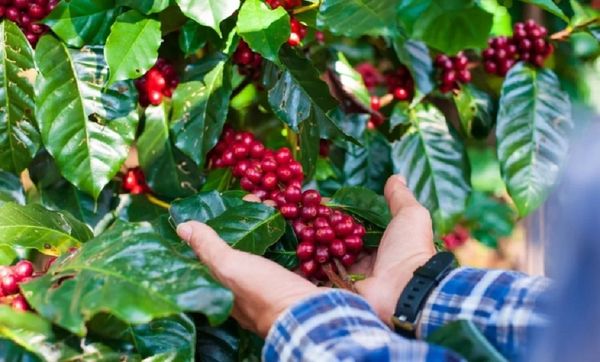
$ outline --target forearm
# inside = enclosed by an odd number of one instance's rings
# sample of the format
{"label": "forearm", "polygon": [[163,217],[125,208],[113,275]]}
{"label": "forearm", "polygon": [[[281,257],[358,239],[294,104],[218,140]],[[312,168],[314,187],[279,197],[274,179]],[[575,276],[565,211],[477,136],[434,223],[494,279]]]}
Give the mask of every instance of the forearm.
{"label": "forearm", "polygon": [[439,347],[429,345],[424,342],[401,338],[384,325],[364,299],[356,295],[341,291],[330,291],[303,301],[284,313],[270,330],[263,352],[263,360],[268,361],[332,361],[348,359],[355,360],[399,360],[422,361],[459,361],[458,357],[451,352]]}
{"label": "forearm", "polygon": [[509,359],[518,356],[530,342],[531,331],[546,324],[548,319],[543,307],[550,283],[548,278],[527,276],[521,273],[498,270],[486,270],[466,268],[459,268],[448,275],[432,293],[425,306],[419,323],[419,336],[425,338],[438,328],[454,320],[464,319],[473,321],[496,348]]}

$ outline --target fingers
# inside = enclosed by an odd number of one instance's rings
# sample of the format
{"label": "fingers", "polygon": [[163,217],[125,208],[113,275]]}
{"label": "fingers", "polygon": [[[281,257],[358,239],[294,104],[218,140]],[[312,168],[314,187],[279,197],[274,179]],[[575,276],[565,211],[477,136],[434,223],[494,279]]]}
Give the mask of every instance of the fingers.
{"label": "fingers", "polygon": [[385,184],[384,195],[389,206],[392,216],[396,216],[401,209],[409,207],[421,206],[407,186],[404,177],[397,175],[392,175]]}
{"label": "fingers", "polygon": [[183,223],[177,227],[177,234],[191,246],[199,258],[209,269],[214,270],[218,261],[223,260],[226,254],[232,250],[218,235],[212,228],[204,224],[194,221]]}
{"label": "fingers", "polygon": [[242,200],[249,202],[259,203],[261,202],[260,198],[253,194],[248,194],[242,198],[244,199]]}

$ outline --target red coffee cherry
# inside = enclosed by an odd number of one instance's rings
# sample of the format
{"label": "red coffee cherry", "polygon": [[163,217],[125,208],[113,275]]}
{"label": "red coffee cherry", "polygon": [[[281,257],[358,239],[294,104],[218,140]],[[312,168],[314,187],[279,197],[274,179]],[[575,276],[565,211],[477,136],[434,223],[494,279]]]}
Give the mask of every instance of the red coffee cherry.
{"label": "red coffee cherry", "polygon": [[316,248],[314,244],[309,242],[302,242],[300,243],[299,243],[297,248],[296,253],[300,261],[304,261],[312,259],[313,256]]}
{"label": "red coffee cherry", "polygon": [[461,51],[455,56],[450,56],[443,54],[437,56],[434,63],[438,71],[438,75],[440,82],[439,88],[442,93],[446,93],[451,91],[460,89],[460,84],[465,84],[471,82],[471,74],[468,68],[468,59]]}

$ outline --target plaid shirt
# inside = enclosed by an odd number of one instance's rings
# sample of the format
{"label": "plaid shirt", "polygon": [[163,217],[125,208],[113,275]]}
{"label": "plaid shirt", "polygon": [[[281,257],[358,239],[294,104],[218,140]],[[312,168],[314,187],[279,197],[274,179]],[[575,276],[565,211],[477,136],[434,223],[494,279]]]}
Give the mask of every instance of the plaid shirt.
{"label": "plaid shirt", "polygon": [[[263,351],[263,361],[460,361],[461,357],[446,349],[418,340],[408,340],[394,333],[381,321],[367,302],[358,295],[339,290],[332,290],[300,302],[278,318],[267,337]],[[542,300],[549,285],[548,279],[540,277],[531,277],[515,272],[495,270],[490,271],[468,268],[460,268],[451,272],[429,296],[419,322],[420,338],[425,338],[440,326],[457,319],[471,319],[480,329],[491,343],[508,359],[513,360],[526,353],[524,349],[530,342],[532,329],[546,324],[546,317],[542,312]]]}

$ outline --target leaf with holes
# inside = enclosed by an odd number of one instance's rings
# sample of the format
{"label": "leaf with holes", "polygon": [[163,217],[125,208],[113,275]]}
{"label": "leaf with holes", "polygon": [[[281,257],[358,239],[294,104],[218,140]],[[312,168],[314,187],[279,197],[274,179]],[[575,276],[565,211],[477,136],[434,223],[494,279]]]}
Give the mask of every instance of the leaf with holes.
{"label": "leaf with holes", "polygon": [[181,10],[186,16],[200,24],[214,29],[220,36],[222,35],[220,27],[221,22],[233,14],[240,7],[240,0],[175,0]]}
{"label": "leaf with holes", "polygon": [[69,1],[59,1],[55,9],[41,21],[50,27],[54,33],[58,36],[67,44],[73,47],[81,47],[85,45],[100,45],[104,44],[109,34],[111,26],[116,18],[120,14],[120,9],[115,6],[114,0],[73,0]]}
{"label": "leaf with holes", "polygon": [[116,22],[112,25],[110,34],[106,40],[105,55],[110,71],[109,85],[121,80],[132,79],[139,78],[155,64],[158,57],[158,50],[162,41],[161,34],[161,23],[157,20],[143,15],[135,10],[131,10],[117,17]]}
{"label": "leaf with holes", "polygon": [[455,223],[465,210],[467,198],[470,191],[468,162],[463,145],[450,131],[443,114],[436,108],[432,106],[419,106],[411,116],[413,125],[401,139],[393,144],[392,157],[394,165],[394,171],[405,176],[409,187],[414,193],[419,202],[430,210],[436,229],[440,234],[444,234],[452,230]]}
{"label": "leaf with holes", "polygon": [[388,36],[393,35],[396,31],[396,12],[397,0],[324,0],[321,4],[318,17],[318,23],[320,27],[328,28],[333,34],[351,37],[357,37],[362,35],[383,36]]}
{"label": "leaf with holes", "polygon": [[6,20],[0,23],[0,158],[0,169],[15,173],[19,173],[29,164],[40,145],[40,137],[36,128],[34,115],[35,111],[33,83],[36,77],[36,71],[33,59],[33,52],[27,40],[21,31],[13,22]]}
{"label": "leaf with holes", "polygon": [[545,69],[534,69],[520,62],[510,70],[503,85],[498,113],[496,134],[497,140],[497,151],[504,180],[521,216],[528,214],[542,204],[558,176],[568,150],[568,135],[572,126],[570,102],[566,93],[561,90],[559,80],[552,71]]}
{"label": "leaf with holes", "polygon": [[177,252],[178,246],[160,236],[147,227],[139,224],[120,224],[85,244],[77,252],[58,259],[52,266],[47,274],[21,286],[27,300],[40,315],[77,335],[84,335],[86,331],[85,323],[101,312],[110,313],[125,323],[136,324],[148,323],[157,318],[170,316],[186,311],[203,313],[213,324],[226,320],[232,306],[232,294],[213,280],[208,269],[195,259],[191,259]]}
{"label": "leaf with holes", "polygon": [[0,207],[0,243],[11,246],[17,246],[25,248],[33,248],[45,254],[52,255],[60,255],[71,247],[78,246],[93,236],[88,227],[67,213],[48,210],[37,204],[23,206],[12,203],[8,203]]}
{"label": "leaf with holes", "polygon": [[104,62],[101,47],[85,47],[81,51],[68,49],[52,36],[44,36],[39,42],[36,48],[36,63],[40,72],[36,84],[36,113],[44,145],[55,160],[63,176],[80,189],[97,198],[104,187],[117,172],[126,158],[137,128],[136,95],[131,82],[124,82],[105,88],[108,69]]}
{"label": "leaf with holes", "polygon": [[229,101],[232,92],[231,79],[231,67],[221,55],[204,60],[205,67],[202,71],[197,69],[196,80],[186,82],[179,85],[174,93],[172,106],[173,110],[170,127],[172,131],[174,143],[177,148],[196,163],[199,167],[203,167],[206,160],[207,153],[215,146],[219,138],[228,113]]}
{"label": "leaf with holes", "polygon": [[264,2],[260,0],[246,0],[240,9],[237,22],[237,29],[238,33],[248,44],[253,50],[259,53],[265,58],[275,62],[277,61],[277,54],[282,45],[288,40],[290,33],[290,17],[283,7],[279,7],[273,10]]}

